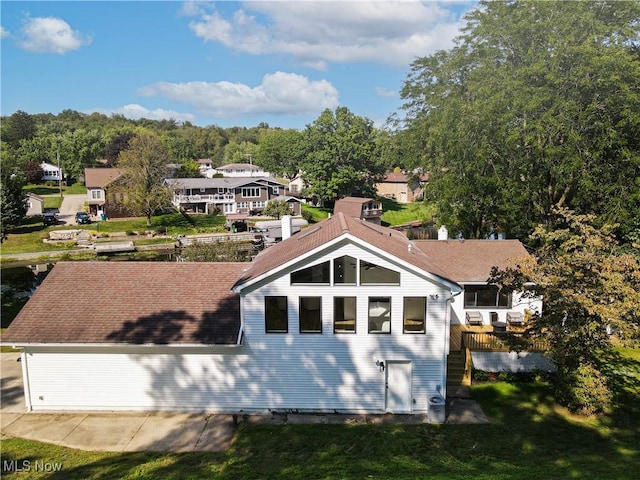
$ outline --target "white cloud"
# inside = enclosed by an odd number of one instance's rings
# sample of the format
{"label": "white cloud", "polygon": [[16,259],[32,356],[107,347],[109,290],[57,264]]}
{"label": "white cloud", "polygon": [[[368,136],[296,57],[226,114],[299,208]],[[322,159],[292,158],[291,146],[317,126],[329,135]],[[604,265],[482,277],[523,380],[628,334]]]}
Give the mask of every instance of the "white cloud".
{"label": "white cloud", "polygon": [[376,87],[375,91],[377,96],[392,98],[390,97],[395,97],[399,94],[397,92],[392,90],[381,87]]}
{"label": "white cloud", "polygon": [[2,39],[10,37],[10,32],[5,29],[4,27],[0,26],[0,39]]}
{"label": "white cloud", "polygon": [[122,115],[127,118],[135,120],[143,118],[154,120],[167,120],[172,119],[183,122],[184,121],[195,122],[195,116],[191,114],[162,109],[158,109],[150,110],[138,104],[129,104],[116,109],[97,108],[84,112],[88,114],[95,112],[110,116],[110,115],[117,114]]}
{"label": "white cloud", "polygon": [[195,82],[179,83],[159,82],[140,88],[137,93],[143,96],[160,96],[171,100],[188,104],[203,114],[222,117],[231,117],[244,114],[298,115],[320,112],[326,108],[335,108],[338,104],[338,92],[332,84],[325,80],[311,81],[306,77],[292,73],[276,72],[264,76],[260,85],[253,87],[240,83],[222,82]]}
{"label": "white cloud", "polygon": [[408,65],[417,57],[429,55],[437,50],[449,48],[463,23],[459,15],[435,2],[395,2],[381,1],[367,2],[359,1],[337,2],[275,2],[245,2],[243,9],[235,11],[231,17],[226,18],[206,4],[189,5],[188,11],[198,18],[190,23],[190,29],[206,42],[217,42],[236,51],[252,54],[284,54],[293,56],[298,62],[319,69],[326,69],[327,63],[373,62],[399,66]]}
{"label": "white cloud", "polygon": [[79,49],[81,46],[90,44],[92,40],[90,36],[85,35],[72,29],[69,24],[60,18],[50,17],[38,17],[36,18],[27,18],[21,31],[22,37],[19,43],[22,48],[29,51],[39,53],[47,53],[64,54],[70,51]]}

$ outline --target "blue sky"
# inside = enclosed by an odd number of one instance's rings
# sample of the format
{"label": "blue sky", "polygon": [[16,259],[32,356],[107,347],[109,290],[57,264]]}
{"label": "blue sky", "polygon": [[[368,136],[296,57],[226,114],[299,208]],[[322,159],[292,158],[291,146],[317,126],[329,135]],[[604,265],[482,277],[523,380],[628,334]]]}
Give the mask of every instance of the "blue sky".
{"label": "blue sky", "polygon": [[29,113],[58,113],[67,108],[86,113],[121,114],[129,118],[173,119],[198,125],[241,126],[251,127],[263,122],[281,128],[301,128],[314,121],[324,109],[342,106],[381,125],[402,104],[398,94],[414,59],[451,46],[463,23],[462,15],[477,5],[470,1],[340,1],[200,2],[154,1],[70,1],[1,1],[1,114],[9,115],[20,109]]}

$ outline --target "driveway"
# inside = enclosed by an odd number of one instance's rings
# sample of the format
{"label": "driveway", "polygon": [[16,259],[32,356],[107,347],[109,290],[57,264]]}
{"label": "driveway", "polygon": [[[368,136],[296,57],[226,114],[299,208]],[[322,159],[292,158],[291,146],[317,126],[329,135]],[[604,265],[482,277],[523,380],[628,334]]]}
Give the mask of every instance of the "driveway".
{"label": "driveway", "polygon": [[76,213],[84,210],[84,204],[87,199],[87,194],[76,194],[74,195],[66,195],[63,197],[63,201],[60,208],[58,217],[60,222],[63,222],[68,225],[76,225],[75,216]]}

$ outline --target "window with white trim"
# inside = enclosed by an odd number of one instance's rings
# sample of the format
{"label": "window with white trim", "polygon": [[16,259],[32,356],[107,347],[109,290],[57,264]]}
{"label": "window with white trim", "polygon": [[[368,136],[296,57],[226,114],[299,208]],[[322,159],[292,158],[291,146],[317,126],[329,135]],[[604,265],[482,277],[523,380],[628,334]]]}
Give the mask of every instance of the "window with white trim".
{"label": "window with white trim", "polygon": [[243,188],[242,189],[242,197],[245,198],[256,198],[261,196],[260,189],[261,188],[255,187],[245,187]]}

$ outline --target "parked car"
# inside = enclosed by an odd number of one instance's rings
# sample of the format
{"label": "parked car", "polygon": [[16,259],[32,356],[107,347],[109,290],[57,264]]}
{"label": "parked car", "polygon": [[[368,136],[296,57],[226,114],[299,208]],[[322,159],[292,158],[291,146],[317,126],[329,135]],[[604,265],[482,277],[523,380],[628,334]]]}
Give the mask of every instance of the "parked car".
{"label": "parked car", "polygon": [[91,219],[87,212],[81,211],[83,212],[77,212],[75,216],[76,223],[79,224],[91,224]]}
{"label": "parked car", "polygon": [[43,222],[44,226],[48,226],[55,225],[58,223],[58,219],[57,214],[55,211],[45,211],[43,214]]}

